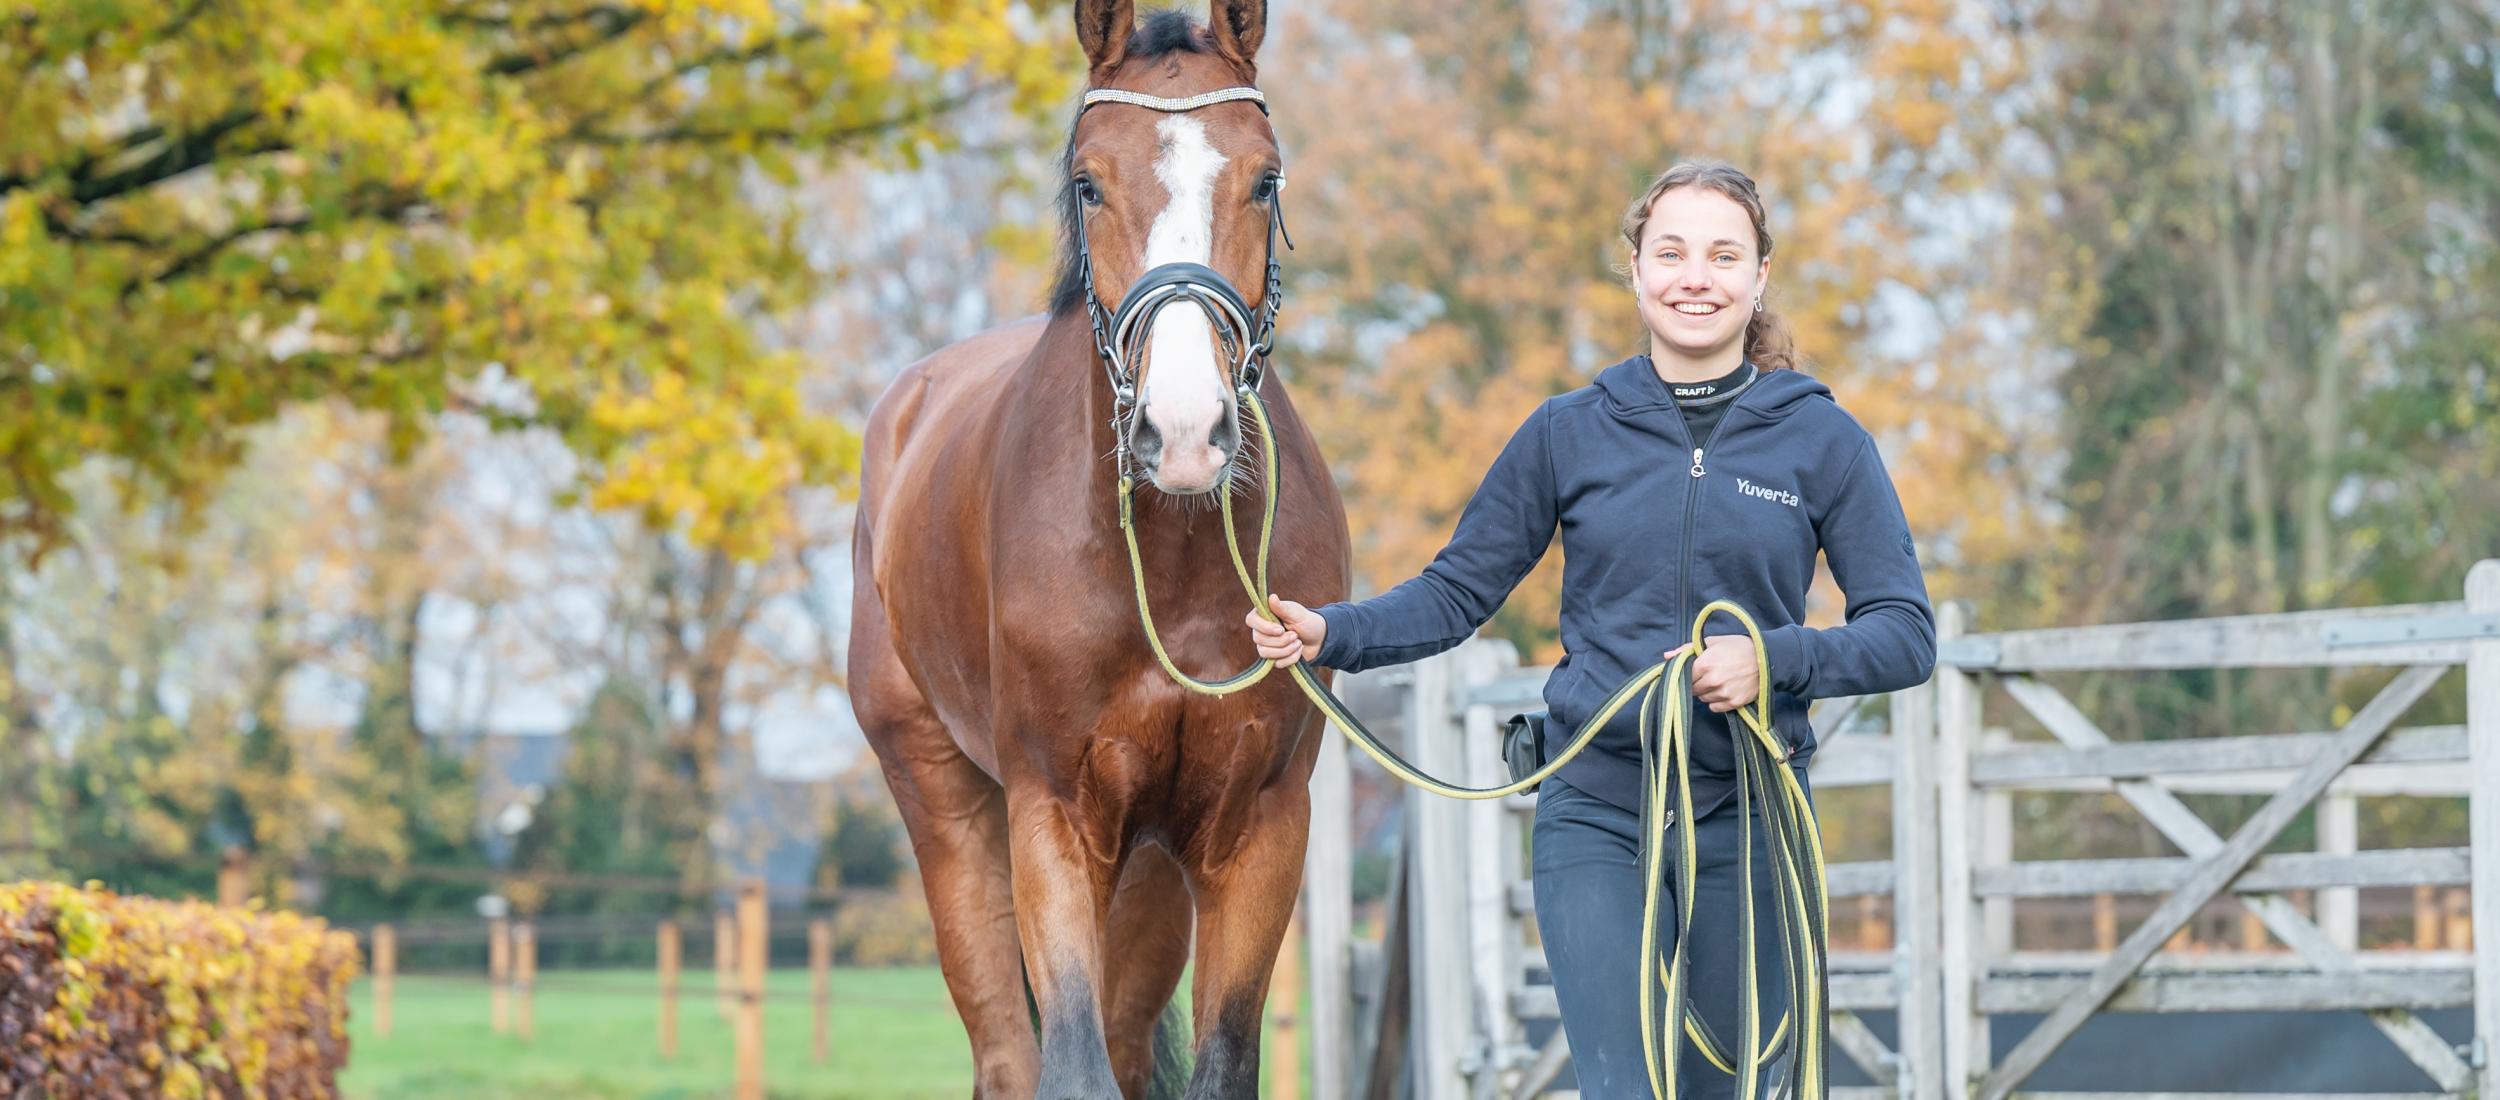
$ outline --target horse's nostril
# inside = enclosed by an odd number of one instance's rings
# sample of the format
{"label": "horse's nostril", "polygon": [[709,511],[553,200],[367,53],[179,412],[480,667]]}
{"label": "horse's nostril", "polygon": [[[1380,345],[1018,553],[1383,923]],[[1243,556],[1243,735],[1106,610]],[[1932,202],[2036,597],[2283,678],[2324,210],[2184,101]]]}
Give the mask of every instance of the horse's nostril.
{"label": "horse's nostril", "polygon": [[1141,420],[1133,435],[1132,450],[1140,461],[1149,466],[1156,464],[1159,460],[1162,443],[1160,434],[1152,422]]}
{"label": "horse's nostril", "polygon": [[1239,431],[1237,425],[1230,420],[1220,420],[1211,431],[1208,442],[1211,447],[1228,454],[1233,451],[1239,440]]}

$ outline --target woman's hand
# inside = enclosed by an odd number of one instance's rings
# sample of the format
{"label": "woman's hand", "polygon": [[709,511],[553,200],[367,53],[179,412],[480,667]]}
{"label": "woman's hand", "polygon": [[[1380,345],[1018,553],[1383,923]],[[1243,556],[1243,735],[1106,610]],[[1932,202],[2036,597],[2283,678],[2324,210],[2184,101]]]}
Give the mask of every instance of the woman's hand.
{"label": "woman's hand", "polygon": [[1258,655],[1281,666],[1289,666],[1300,660],[1316,658],[1328,627],[1324,618],[1300,604],[1269,594],[1269,608],[1277,618],[1272,621],[1255,609],[1246,614],[1245,620],[1251,631]]}
{"label": "woman's hand", "polygon": [[[1690,664],[1693,695],[1710,706],[1711,711],[1721,713],[1730,712],[1756,701],[1760,685],[1760,671],[1750,637],[1741,634],[1708,636],[1704,640],[1704,649]],[[1665,653],[1665,659],[1671,662],[1691,647],[1689,642]]]}

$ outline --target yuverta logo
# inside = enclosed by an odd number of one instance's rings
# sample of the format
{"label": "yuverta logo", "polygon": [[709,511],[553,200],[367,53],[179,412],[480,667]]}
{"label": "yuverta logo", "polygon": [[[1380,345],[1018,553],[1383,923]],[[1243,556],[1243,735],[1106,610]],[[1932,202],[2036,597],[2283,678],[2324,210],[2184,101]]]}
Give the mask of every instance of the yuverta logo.
{"label": "yuverta logo", "polygon": [[1771,488],[1755,484],[1743,478],[1738,478],[1737,485],[1740,493],[1767,500],[1794,508],[1800,506],[1800,498],[1792,491]]}

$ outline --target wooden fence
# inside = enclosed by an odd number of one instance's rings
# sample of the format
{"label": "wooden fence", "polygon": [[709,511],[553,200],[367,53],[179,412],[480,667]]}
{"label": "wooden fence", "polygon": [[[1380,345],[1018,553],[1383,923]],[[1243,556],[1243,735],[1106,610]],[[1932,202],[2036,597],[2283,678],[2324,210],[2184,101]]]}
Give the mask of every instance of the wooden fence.
{"label": "wooden fence", "polygon": [[[1834,1043],[1878,1085],[1868,1092],[1919,1100],[2000,1100],[2018,1090],[2094,1013],[2358,1009],[2445,1094],[2500,1096],[2489,1051],[2500,1014],[2500,862],[2474,856],[2500,850],[2500,562],[2471,570],[2462,602],[1985,634],[1967,632],[1967,609],[1942,606],[1937,676],[1874,707],[1859,699],[1817,702],[1816,791],[1876,786],[1891,792],[1891,858],[1831,866],[1834,912],[1888,925],[1889,945],[1835,937],[1831,988]],[[1313,1005],[1310,1054],[1317,1100],[1388,1097],[1406,1072],[1417,1100],[1533,1096],[1546,1089],[1569,1054],[1560,1032],[1531,1047],[1528,1024],[1554,1014],[1552,991],[1526,980],[1541,967],[1522,864],[1533,796],[1468,804],[1410,792],[1387,932],[1377,944],[1352,937],[1349,836],[1351,775],[1342,738],[1332,734],[1312,784],[1314,815],[1304,906]],[[2327,729],[2164,740],[2115,740],[2044,675],[2256,669],[2393,670],[2377,696]],[[1344,678],[1343,691],[1367,721],[1400,733],[1412,761],[1477,786],[1500,782],[1499,721],[1536,705],[1547,668],[1519,669],[1507,644],[1478,640],[1420,663]],[[2043,861],[2014,858],[2014,813],[2028,798],[2101,791],[2124,800],[2182,854],[2177,857]],[[2463,848],[2359,850],[2358,799],[2393,795],[2465,798],[2471,843]],[[2409,888],[2412,934],[2386,950],[2360,943],[2361,889]],[[2017,905],[2063,908],[2067,927],[2090,927],[2089,947],[2017,951]],[[2465,669],[2465,724],[2401,727],[2406,712],[2460,665]],[[2255,813],[2224,833],[2180,800],[2199,793],[2265,796]],[[2046,1015],[2000,1062],[1990,1058],[1990,1017],[2014,1012]],[[2474,1040],[2454,1047],[2418,1017],[2426,1008],[2472,1006]],[[2316,852],[2267,854],[2287,827],[2315,804]],[[1898,1043],[1886,1047],[1858,1014],[1895,1012]],[[2014,740],[2008,722],[2049,739]]]}

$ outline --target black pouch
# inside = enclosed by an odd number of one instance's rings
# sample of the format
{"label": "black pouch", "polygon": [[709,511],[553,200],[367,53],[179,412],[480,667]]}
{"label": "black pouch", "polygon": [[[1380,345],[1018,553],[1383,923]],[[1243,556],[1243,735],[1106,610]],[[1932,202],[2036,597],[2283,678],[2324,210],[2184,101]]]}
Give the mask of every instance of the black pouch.
{"label": "black pouch", "polygon": [[1546,763],[1545,730],[1548,714],[1545,710],[1512,715],[1507,721],[1502,743],[1503,756],[1513,783],[1523,780]]}

